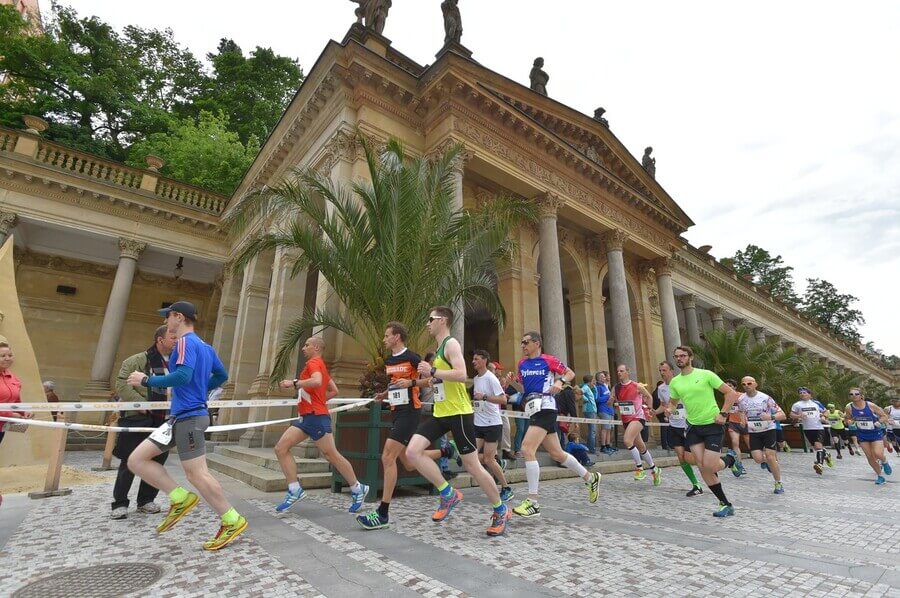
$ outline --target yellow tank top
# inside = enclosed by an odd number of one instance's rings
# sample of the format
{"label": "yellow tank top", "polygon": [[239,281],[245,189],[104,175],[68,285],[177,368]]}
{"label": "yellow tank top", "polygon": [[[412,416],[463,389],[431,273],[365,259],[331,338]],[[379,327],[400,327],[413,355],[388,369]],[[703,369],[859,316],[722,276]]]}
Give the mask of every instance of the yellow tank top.
{"label": "yellow tank top", "polygon": [[[473,408],[464,383],[460,382],[445,381],[435,384],[434,391],[434,408],[433,413],[434,417],[446,417],[455,415],[472,414]],[[442,342],[435,355],[434,367],[438,370],[453,370],[452,365],[445,359],[444,352],[445,345],[452,337],[448,336]],[[439,400],[439,395],[443,395],[443,400]]]}

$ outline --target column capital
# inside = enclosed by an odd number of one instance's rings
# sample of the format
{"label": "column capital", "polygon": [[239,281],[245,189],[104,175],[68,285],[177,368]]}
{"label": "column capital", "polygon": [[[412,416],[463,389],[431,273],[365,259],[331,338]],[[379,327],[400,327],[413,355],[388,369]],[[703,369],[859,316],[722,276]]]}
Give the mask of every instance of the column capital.
{"label": "column capital", "polygon": [[655,272],[657,277],[664,276],[671,276],[672,272],[672,262],[671,258],[666,257],[662,257],[654,260],[650,263]]}
{"label": "column capital", "polygon": [[724,319],[724,312],[723,308],[719,307],[712,307],[708,309],[709,316],[713,320],[720,320]]}
{"label": "column capital", "polygon": [[120,249],[120,257],[130,258],[136,260],[138,260],[141,254],[146,248],[148,244],[132,239],[122,237],[117,241]]}
{"label": "column capital", "polygon": [[461,148],[453,165],[454,169],[459,173],[463,171],[466,163],[470,161],[474,157],[474,153],[466,148],[463,142],[449,136],[443,140],[430,151],[426,154],[427,160],[436,160],[450,149],[456,147]]}
{"label": "column capital", "polygon": [[681,295],[679,299],[681,302],[684,309],[695,309],[696,307],[695,296],[691,294]]}
{"label": "column capital", "polygon": [[734,318],[736,319],[732,320],[732,324],[733,328],[737,329],[738,328],[745,327],[746,325],[746,319],[742,318]]}
{"label": "column capital", "polygon": [[549,192],[545,192],[535,197],[534,200],[537,204],[539,209],[541,218],[551,218],[556,219],[558,211],[565,203],[565,200],[555,194]]}
{"label": "column capital", "polygon": [[624,243],[628,238],[628,234],[620,229],[612,229],[599,236],[605,246],[606,252],[615,251],[623,251]]}
{"label": "column capital", "polygon": [[11,229],[17,224],[18,220],[17,214],[0,210],[0,236],[4,236],[8,234]]}

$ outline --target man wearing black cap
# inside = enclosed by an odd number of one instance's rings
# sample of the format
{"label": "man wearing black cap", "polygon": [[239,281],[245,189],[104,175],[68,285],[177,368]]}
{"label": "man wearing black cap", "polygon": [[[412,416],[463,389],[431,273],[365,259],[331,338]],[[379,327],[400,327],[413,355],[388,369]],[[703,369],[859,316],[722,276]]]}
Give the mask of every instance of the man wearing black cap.
{"label": "man wearing black cap", "polygon": [[193,332],[198,317],[194,305],[186,301],[179,301],[158,312],[165,317],[168,331],[175,333],[178,339],[169,359],[168,368],[169,374],[162,376],[149,376],[138,370],[128,376],[128,385],[152,388],[171,387],[172,394],[169,420],[133,451],[128,461],[129,468],[143,480],[168,493],[171,503],[167,516],[157,527],[158,534],[167,531],[199,503],[199,497],[176,483],[163,466],[152,459],[177,445],[179,457],[188,480],[221,517],[221,525],[217,534],[202,545],[205,550],[219,550],[235,539],[247,528],[247,521],[231,506],[219,483],[208,471],[205,456],[205,442],[204,433],[210,422],[206,401],[209,391],[219,386],[227,380],[227,372],[213,348]]}

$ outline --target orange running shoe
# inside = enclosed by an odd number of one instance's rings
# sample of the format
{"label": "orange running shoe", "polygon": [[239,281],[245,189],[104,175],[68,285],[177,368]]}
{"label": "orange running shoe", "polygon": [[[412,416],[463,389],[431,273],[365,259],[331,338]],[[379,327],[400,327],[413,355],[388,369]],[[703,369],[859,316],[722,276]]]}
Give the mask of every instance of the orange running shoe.
{"label": "orange running shoe", "polygon": [[455,488],[451,497],[447,499],[441,498],[439,508],[433,513],[432,520],[436,522],[441,522],[449,515],[453,508],[463,500],[463,496],[462,492]]}

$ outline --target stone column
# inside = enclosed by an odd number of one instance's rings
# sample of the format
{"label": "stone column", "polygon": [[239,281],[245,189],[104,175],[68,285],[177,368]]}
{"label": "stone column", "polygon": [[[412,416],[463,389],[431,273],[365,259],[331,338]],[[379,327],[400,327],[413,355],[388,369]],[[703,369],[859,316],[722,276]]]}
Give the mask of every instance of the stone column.
{"label": "stone column", "polygon": [[761,327],[756,327],[752,329],[753,336],[757,344],[765,344],[766,340],[766,332],[765,328]]}
{"label": "stone column", "polygon": [[111,389],[110,380],[126,315],[132,285],[138,259],[147,244],[121,237],[118,242],[120,250],[119,262],[105,311],[98,342],[92,365],[90,380],[80,395],[85,398],[106,399]]}
{"label": "stone column", "polygon": [[664,354],[666,360],[672,360],[672,355],[675,347],[681,345],[681,340],[672,281],[670,260],[666,258],[660,258],[653,262],[659,294],[660,309],[665,347]]}
{"label": "stone column", "polygon": [[216,320],[216,326],[212,344],[221,360],[229,359],[232,353],[239,305],[242,277],[242,273],[233,274],[231,262],[227,262],[223,267],[223,272],[217,283],[220,287],[220,300]]}
{"label": "stone column", "polygon": [[[464,157],[460,156],[456,162],[453,175],[453,190],[452,207],[454,212],[461,212],[463,208],[463,179]],[[464,340],[465,334],[465,307],[463,301],[458,300],[453,303],[452,307],[454,314],[454,320],[451,326],[451,335],[457,339],[464,351],[465,348]]]}
{"label": "stone column", "polygon": [[715,330],[724,330],[725,327],[724,322],[724,312],[722,308],[714,307],[708,310],[709,315],[712,322],[713,328]]}
{"label": "stone column", "polygon": [[634,341],[632,329],[632,321],[628,299],[628,293],[624,262],[623,247],[628,235],[620,230],[611,230],[603,235],[608,261],[609,293],[611,305],[613,334],[617,364],[610,364],[611,369],[622,363],[627,365],[633,377],[637,377],[637,368]]}
{"label": "stone column", "polygon": [[541,213],[538,231],[539,235],[540,255],[539,263],[540,277],[539,295],[541,308],[543,348],[546,353],[556,355],[565,363],[568,357],[566,344],[564,307],[557,224],[557,213],[563,202],[557,197],[550,194],[546,194],[538,198]]}
{"label": "stone column", "polygon": [[697,316],[695,299],[694,295],[687,294],[681,296],[681,301],[684,313],[688,342],[698,346],[701,342],[699,327]]}
{"label": "stone column", "polygon": [[18,217],[17,214],[0,210],[0,247],[4,244],[11,231],[16,225],[18,221]]}

